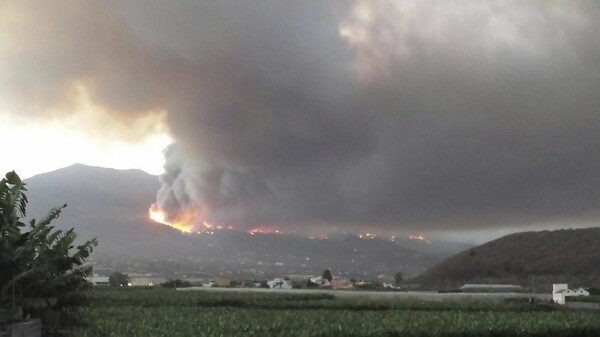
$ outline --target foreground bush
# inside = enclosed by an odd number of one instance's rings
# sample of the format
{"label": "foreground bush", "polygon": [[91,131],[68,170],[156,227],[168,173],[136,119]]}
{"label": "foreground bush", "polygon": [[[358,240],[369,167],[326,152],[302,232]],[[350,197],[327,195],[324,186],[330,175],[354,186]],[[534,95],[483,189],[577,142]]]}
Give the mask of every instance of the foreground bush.
{"label": "foreground bush", "polygon": [[50,225],[53,220],[57,219],[66,205],[51,210],[47,216],[39,222],[31,220],[28,227],[21,221],[26,215],[27,201],[25,184],[15,172],[9,172],[0,182],[0,271],[0,306],[5,314],[16,320],[28,317],[41,318],[46,329],[53,331],[76,324],[80,321],[78,307],[86,303],[85,289],[89,287],[86,277],[91,273],[91,266],[85,265],[85,260],[97,244],[95,238],[75,247],[76,234],[73,229],[65,231],[56,230]]}

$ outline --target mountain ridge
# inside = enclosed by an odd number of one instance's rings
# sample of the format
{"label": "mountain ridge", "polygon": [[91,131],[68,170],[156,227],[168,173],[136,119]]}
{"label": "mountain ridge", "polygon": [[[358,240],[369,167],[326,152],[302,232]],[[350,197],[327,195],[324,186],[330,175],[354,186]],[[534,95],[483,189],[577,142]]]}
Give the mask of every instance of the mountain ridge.
{"label": "mountain ridge", "polygon": [[600,227],[536,231],[531,231],[511,234],[464,251],[452,256],[411,280],[428,288],[455,288],[465,283],[513,283],[520,284],[528,288],[535,287],[549,291],[552,283],[568,283],[573,286],[600,287]]}

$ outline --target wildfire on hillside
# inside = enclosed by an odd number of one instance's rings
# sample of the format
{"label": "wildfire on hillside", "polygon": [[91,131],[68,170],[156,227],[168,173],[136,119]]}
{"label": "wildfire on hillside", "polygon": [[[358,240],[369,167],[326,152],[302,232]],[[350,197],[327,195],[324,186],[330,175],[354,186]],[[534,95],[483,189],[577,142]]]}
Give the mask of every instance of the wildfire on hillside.
{"label": "wildfire on hillside", "polygon": [[171,227],[180,231],[184,233],[192,233],[194,226],[193,227],[194,220],[194,214],[190,213],[186,213],[180,214],[175,220],[167,219],[166,213],[160,209],[159,205],[155,203],[151,205],[148,211],[149,218],[154,221]]}
{"label": "wildfire on hillside", "polygon": [[[270,226],[264,225],[253,227],[249,230],[239,229],[232,226],[218,225],[203,221],[198,221],[198,216],[194,211],[185,212],[181,212],[174,217],[168,215],[162,210],[158,204],[153,203],[147,212],[150,219],[158,223],[169,226],[184,233],[203,234],[213,235],[218,231],[244,231],[250,235],[265,234],[296,234],[296,231],[287,231]],[[361,231],[357,236],[362,239],[376,239],[379,234]],[[409,235],[408,239],[422,241],[430,244],[431,242],[422,235]],[[330,237],[326,234],[321,233],[316,235],[306,235],[310,239],[315,239],[326,240]],[[393,243],[399,237],[393,234],[390,239]]]}
{"label": "wildfire on hillside", "polygon": [[[237,230],[232,226],[212,224],[206,221],[197,221],[197,215],[194,211],[185,212],[181,212],[173,219],[168,217],[166,212],[163,211],[157,203],[153,203],[147,212],[150,219],[158,223],[169,226],[184,233],[206,234],[213,235],[217,231],[223,231],[228,230],[233,231]],[[284,231],[272,227],[264,226],[258,226],[247,231],[250,235],[261,234],[284,234]]]}

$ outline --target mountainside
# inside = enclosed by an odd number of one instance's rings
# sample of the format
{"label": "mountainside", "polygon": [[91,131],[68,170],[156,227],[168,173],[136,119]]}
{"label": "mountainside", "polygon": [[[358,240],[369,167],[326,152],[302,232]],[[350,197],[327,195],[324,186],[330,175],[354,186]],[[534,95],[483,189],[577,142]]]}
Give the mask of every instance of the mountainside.
{"label": "mountainside", "polygon": [[325,268],[330,268],[340,273],[357,277],[372,277],[382,274],[392,275],[400,271],[406,276],[416,275],[450,255],[468,246],[461,244],[400,239],[395,242],[377,239],[363,239],[353,236],[324,240],[314,239],[299,235],[277,234],[251,234],[244,232],[223,230],[208,234],[184,234],[167,226],[156,223],[147,218],[148,208],[154,201],[159,185],[158,177],[150,175],[138,170],[118,170],[77,165],[27,179],[28,195],[30,201],[27,218],[41,218],[53,207],[67,203],[67,207],[55,224],[58,228],[65,229],[74,227],[82,240],[97,237],[99,244],[94,257],[109,261],[169,260],[176,261],[181,270],[215,273],[232,273],[242,271],[247,274],[284,274],[319,273]]}
{"label": "mountainside", "polygon": [[152,259],[161,256],[169,258],[178,253],[175,243],[181,235],[172,229],[148,220],[147,213],[150,204],[154,201],[159,182],[157,177],[138,170],[115,170],[77,164],[66,168],[32,177],[26,180],[29,200],[27,218],[42,219],[51,208],[64,204],[68,205],[59,218],[53,223],[57,228],[64,229],[75,227],[80,239],[85,240],[96,236],[100,242],[97,253],[119,256],[145,256]]}
{"label": "mountainside", "polygon": [[489,242],[477,247],[466,250],[448,259],[412,280],[426,287],[454,288],[466,283],[517,283],[529,288],[533,287],[538,291],[549,291],[551,283],[567,283],[571,286],[596,287],[600,286],[600,228],[588,228],[586,229],[572,229],[548,231],[515,233]]}

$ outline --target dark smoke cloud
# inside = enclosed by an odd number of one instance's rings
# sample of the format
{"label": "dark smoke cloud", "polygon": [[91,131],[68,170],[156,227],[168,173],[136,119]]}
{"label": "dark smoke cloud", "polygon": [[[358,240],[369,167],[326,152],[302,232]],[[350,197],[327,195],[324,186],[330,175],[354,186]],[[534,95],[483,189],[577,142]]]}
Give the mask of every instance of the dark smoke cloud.
{"label": "dark smoke cloud", "polygon": [[[370,226],[385,229],[417,228],[422,230],[482,228],[562,221],[566,224],[599,218],[600,182],[600,132],[600,96],[596,94],[600,79],[600,41],[596,38],[600,8],[594,1],[385,2],[261,1],[127,2],[63,4],[48,11],[26,10],[53,33],[35,39],[34,53],[23,59],[14,54],[13,69],[41,66],[42,72],[27,72],[11,92],[41,92],[44,104],[62,102],[69,96],[55,90],[79,81],[87,85],[98,103],[110,108],[116,118],[134,118],[154,109],[167,109],[169,127],[178,144],[165,151],[167,161],[157,202],[175,219],[193,209],[198,220],[246,228],[264,224],[297,228]],[[58,22],[71,23],[60,30]]]}

